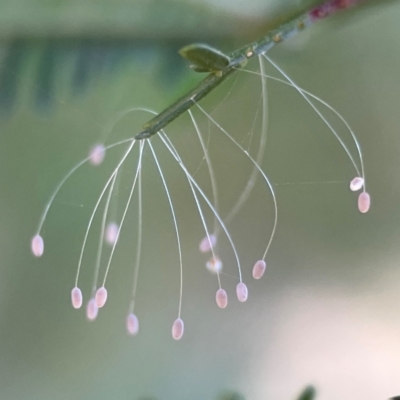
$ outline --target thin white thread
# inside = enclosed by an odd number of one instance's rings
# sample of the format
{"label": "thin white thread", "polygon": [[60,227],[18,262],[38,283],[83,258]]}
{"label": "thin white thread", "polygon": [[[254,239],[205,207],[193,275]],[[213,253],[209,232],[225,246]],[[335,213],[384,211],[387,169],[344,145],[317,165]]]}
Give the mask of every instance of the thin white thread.
{"label": "thin white thread", "polygon": [[142,196],[142,170],[141,165],[139,169],[138,186],[138,235],[137,244],[135,265],[134,269],[133,284],[130,304],[129,307],[129,313],[134,313],[134,309],[136,297],[137,288],[141,257],[142,239]]}
{"label": "thin white thread", "polygon": [[127,151],[122,158],[115,169],[105,185],[95,206],[91,216],[86,230],[82,247],[79,259],[77,272],[75,282],[75,286],[77,286],[83,257],[85,247],[91,225],[98,207],[104,194],[108,187],[111,181],[114,177],[118,171],[118,170],[125,160],[130,153],[133,147],[136,142],[137,141],[133,140]]}
{"label": "thin white thread", "polygon": [[[211,182],[214,205],[217,212],[219,212],[218,192],[218,188],[214,170],[212,164],[209,154],[204,142],[202,135],[195,119],[190,109],[188,112],[195,128],[198,137],[205,157]],[[214,215],[214,233],[218,232],[217,231],[217,221]],[[214,246],[212,244],[210,241],[210,248]]]}
{"label": "thin white thread", "polygon": [[[71,175],[79,168],[86,163],[90,161],[91,157],[92,156],[88,156],[71,169],[60,182],[55,189],[50,197],[49,201],[46,205],[43,213],[40,219],[39,224],[37,231],[39,235],[48,212],[57,194],[61,188]],[[104,148],[107,150],[120,145],[131,142],[136,140],[131,138],[130,139],[126,139],[110,145]]]}
{"label": "thin white thread", "polygon": [[148,143],[150,147],[152,153],[158,170],[160,174],[163,184],[168,200],[172,215],[176,236],[177,241],[179,258],[180,268],[180,290],[178,314],[178,318],[180,318],[181,314],[182,303],[183,285],[183,268],[182,255],[181,244],[178,226],[176,216],[173,205],[169,190],[167,185],[158,160],[150,141]]}
{"label": "thin white thread", "polygon": [[116,173],[111,183],[111,186],[106,200],[106,204],[104,209],[103,216],[101,224],[100,235],[97,255],[96,257],[95,272],[93,281],[92,292],[92,297],[94,296],[97,287],[97,283],[100,266],[103,246],[104,240],[104,235],[107,216],[111,198],[118,173]]}
{"label": "thin white thread", "polygon": [[273,227],[270,238],[267,244],[263,257],[265,259],[275,234],[277,226],[278,214],[277,202],[274,190],[272,184],[267,176],[257,163],[243,147],[215,120],[197,103],[197,107],[224,133],[241,151],[245,154],[264,178],[271,193],[273,199],[274,209],[274,220]]}
{"label": "thin white thread", "polygon": [[237,251],[231,236],[224,223],[222,219],[216,211],[212,204],[208,198],[200,187],[188,171],[180,158],[177,154],[176,150],[172,143],[165,133],[162,134],[158,133],[159,136],[185,173],[189,180],[193,183],[196,188],[208,205],[218,220],[222,227],[230,243],[235,256],[238,268],[239,274],[239,279],[242,283],[242,278],[240,262]]}
{"label": "thin white thread", "polygon": [[[264,75],[264,71],[265,67],[263,62],[261,56],[259,56],[260,69],[261,73],[262,93],[263,104],[262,119],[262,126],[259,146],[259,150],[256,156],[256,163],[259,164],[261,163],[264,156],[267,141],[268,131],[268,98],[266,88],[266,80]],[[235,217],[247,200],[255,184],[257,174],[257,170],[258,169],[254,168],[251,173],[245,188],[244,189],[236,203],[231,210],[226,218],[223,218],[227,224]]]}
{"label": "thin white thread", "polygon": [[119,236],[130,204],[136,183],[141,165],[143,151],[145,143],[145,141],[141,141],[140,146],[139,157],[138,164],[131,190],[129,195],[128,200],[123,213],[116,237],[116,239],[113,245],[109,258],[102,286],[105,286],[106,281],[115,249],[118,242]]}
{"label": "thin white thread", "polygon": [[[363,161],[361,149],[359,145],[358,141],[353,132],[350,128],[349,130],[357,148],[359,154],[361,169],[361,173],[354,159],[349,150],[341,138],[336,131],[323,115],[313,103],[309,99],[306,95],[288,75],[276,64],[267,56],[264,54],[264,58],[288,80],[299,93],[309,104],[334,135],[337,139],[347,154],[353,165],[358,175],[361,175],[365,182]],[[333,112],[333,108],[329,107]],[[349,128],[348,124],[346,123],[347,127]]]}

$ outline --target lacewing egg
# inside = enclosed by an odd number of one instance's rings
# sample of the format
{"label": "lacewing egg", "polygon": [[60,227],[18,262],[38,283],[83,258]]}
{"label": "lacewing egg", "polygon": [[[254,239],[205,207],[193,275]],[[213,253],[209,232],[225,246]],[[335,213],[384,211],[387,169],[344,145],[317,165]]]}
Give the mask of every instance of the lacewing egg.
{"label": "lacewing egg", "polygon": [[184,323],[182,319],[179,318],[175,320],[172,327],[172,335],[175,340],[179,340],[182,338],[184,331]]}
{"label": "lacewing egg", "polygon": [[105,149],[103,145],[101,144],[96,144],[89,150],[90,163],[95,166],[99,165],[103,162],[105,155]]}
{"label": "lacewing egg", "polygon": [[98,307],[95,299],[91,299],[87,305],[86,313],[89,321],[94,321],[96,318],[98,314]]}
{"label": "lacewing egg", "polygon": [[34,256],[37,257],[41,257],[44,251],[44,242],[42,237],[38,234],[32,238],[31,245],[31,250]]}
{"label": "lacewing egg", "polygon": [[207,236],[202,239],[199,245],[199,251],[202,253],[206,253],[210,252],[212,248],[214,248],[217,242],[217,238],[216,235],[212,234],[207,237]]}
{"label": "lacewing egg", "polygon": [[107,294],[108,296],[107,290],[104,288],[106,287],[101,287],[96,291],[95,298],[96,304],[98,308],[102,308],[105,304],[107,299]]}
{"label": "lacewing egg", "polygon": [[266,268],[266,262],[263,260],[258,260],[254,265],[252,273],[254,279],[259,279],[264,275]]}
{"label": "lacewing egg", "polygon": [[244,302],[247,300],[248,296],[248,289],[246,285],[242,282],[239,282],[236,288],[237,297],[240,302]]}
{"label": "lacewing egg", "polygon": [[358,198],[358,208],[361,213],[367,213],[369,210],[371,202],[370,197],[370,195],[366,192],[361,192]]}
{"label": "lacewing egg", "polygon": [[351,191],[357,191],[361,189],[364,185],[364,179],[360,177],[355,177],[350,183],[350,187]]}
{"label": "lacewing egg", "polygon": [[110,222],[107,226],[105,231],[105,235],[104,238],[107,244],[112,245],[110,246],[114,245],[117,240],[118,236],[119,227],[118,227],[117,223],[113,222]]}
{"label": "lacewing egg", "polygon": [[222,309],[226,308],[226,307],[228,303],[228,299],[226,291],[223,289],[219,289],[216,293],[216,300],[218,307],[220,307]]}
{"label": "lacewing egg", "polygon": [[217,256],[213,257],[206,263],[206,267],[211,273],[216,274],[220,273],[222,270],[223,266],[222,262]]}
{"label": "lacewing egg", "polygon": [[126,325],[128,333],[133,336],[137,334],[139,330],[139,323],[138,319],[136,315],[132,313],[130,313],[127,317],[126,321]]}
{"label": "lacewing egg", "polygon": [[82,305],[83,297],[82,299],[82,294],[81,290],[77,287],[74,287],[71,292],[71,299],[72,305],[75,309],[79,309]]}

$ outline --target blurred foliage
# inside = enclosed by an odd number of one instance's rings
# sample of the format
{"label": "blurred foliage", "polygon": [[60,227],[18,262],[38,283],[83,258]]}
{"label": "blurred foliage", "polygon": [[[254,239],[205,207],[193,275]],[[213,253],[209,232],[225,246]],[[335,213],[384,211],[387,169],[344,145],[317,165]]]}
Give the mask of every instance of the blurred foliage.
{"label": "blurred foliage", "polygon": [[[229,39],[233,37],[240,37],[244,39],[252,35],[260,34],[269,26],[291,14],[300,12],[327,0],[281,0],[255,1],[243,4],[236,13],[232,12],[236,2],[231,3],[231,7],[217,7],[221,1],[147,0],[120,0],[116,2],[89,0],[18,0],[0,0],[0,39],[12,40],[20,38],[31,40],[37,38],[78,39],[86,39],[90,38],[107,40],[114,39],[153,39],[161,41],[185,38],[189,41],[193,39],[208,40]],[[380,4],[395,0],[366,0],[366,4]],[[243,12],[250,8],[254,10],[249,16]]]}
{"label": "blurred foliage", "polygon": [[195,38],[205,40],[225,39],[239,36],[245,38],[261,29],[269,21],[284,13],[292,13],[322,2],[324,0],[279,0],[269,0],[258,7],[260,11],[251,17],[229,12],[229,8],[217,9],[215,4],[198,1],[170,0],[121,0],[117,2],[86,0],[62,0],[54,1],[32,0],[2,0],[0,4],[0,38],[6,39],[65,38],[74,39],[101,38],[105,40],[113,39],[144,39],[169,40],[186,38],[188,40]]}
{"label": "blurred foliage", "polygon": [[[276,268],[265,287],[252,292],[261,305],[250,318],[251,308],[222,316],[212,309],[203,289],[211,282],[197,270],[188,272],[193,304],[188,299],[188,326],[197,327],[179,347],[173,347],[169,336],[156,336],[168,325],[175,279],[167,272],[147,271],[156,289],[168,284],[168,297],[159,299],[159,293],[146,288],[143,308],[148,330],[133,346],[123,333],[121,305],[124,301],[126,268],[117,273],[113,288],[117,301],[109,306],[98,325],[87,325],[67,305],[75,258],[70,255],[81,245],[79,234],[85,222],[83,217],[76,226],[72,211],[83,214],[88,209],[61,203],[59,214],[49,226],[48,235],[64,239],[53,241],[54,248],[38,267],[31,259],[27,243],[50,187],[76,157],[85,155],[90,144],[99,137],[99,128],[122,108],[142,103],[162,107],[200,77],[191,73],[176,51],[193,40],[204,40],[230,50],[237,44],[263,33],[272,17],[296,11],[307,2],[270,0],[257,16],[242,16],[206,6],[182,1],[70,1],[2,0],[0,7],[0,108],[2,112],[2,199],[2,279],[1,382],[6,398],[42,399],[67,398],[135,398],[143,393],[164,392],[181,394],[181,389],[192,390],[191,398],[200,399],[204,390],[212,391],[212,397],[240,377],[256,379],[247,371],[261,345],[270,353],[280,352],[276,359],[286,367],[295,369],[306,364],[285,356],[286,347],[296,342],[298,353],[308,343],[302,336],[315,338],[308,328],[321,322],[298,308],[297,289],[316,296],[318,288],[329,297],[336,289],[345,299],[348,284],[350,301],[368,291],[360,283],[377,282],[389,269],[378,250],[377,240],[388,243],[389,234],[397,232],[398,201],[389,202],[388,193],[397,192],[396,180],[384,171],[396,171],[398,156],[394,142],[398,134],[395,109],[398,98],[391,92],[396,86],[396,78],[388,84],[381,77],[392,76],[398,69],[395,61],[396,45],[385,50],[383,40],[393,43],[393,27],[381,25],[376,36],[369,26],[350,27],[341,35],[333,29],[315,42],[309,51],[278,53],[287,67],[316,92],[328,93],[333,102],[348,110],[362,136],[370,167],[369,171],[378,206],[371,219],[361,222],[343,197],[327,185],[311,187],[309,197],[299,188],[281,192],[284,240],[276,245],[270,264],[286,268]],[[286,131],[296,135],[271,135],[273,152],[268,159],[269,166],[280,165],[274,170],[277,181],[301,180],[315,172],[311,180],[327,180],[332,176],[342,176],[345,170],[334,164],[319,175],[305,160],[316,145],[320,165],[341,154],[332,144],[324,153],[307,134],[315,129],[314,120],[301,131],[296,130],[304,123],[303,109],[287,119],[288,100],[277,89],[274,118],[284,118]],[[396,302],[394,297],[379,309],[379,288],[373,287],[373,303],[361,301],[360,312],[368,314],[375,306],[380,321]],[[284,338],[294,311],[302,314],[295,339],[276,347],[273,335]],[[350,23],[358,9],[344,14],[330,24],[334,28]],[[156,265],[164,264],[168,249],[159,244],[146,249],[161,256]],[[238,325],[256,327],[249,337],[244,333],[232,334]],[[168,222],[161,210],[153,214],[158,229]],[[313,388],[305,388],[298,400],[311,400],[315,394]],[[223,393],[221,399],[243,399],[239,393]],[[282,321],[277,316],[289,297],[295,300],[282,313]],[[240,118],[244,102],[241,98],[233,112]],[[190,219],[184,235],[193,239],[193,225]],[[394,127],[394,133],[381,130],[383,122]],[[246,234],[242,234],[242,247],[251,247]],[[96,183],[82,178],[86,191]],[[130,256],[120,258],[120,264],[129,266]],[[78,189],[65,198],[75,201]],[[384,0],[367,2],[372,5],[390,3]],[[381,53],[367,53],[373,47],[382,49]],[[65,237],[73,240],[66,251]],[[324,344],[325,332],[316,337]],[[320,373],[317,363],[312,365],[313,371]],[[265,210],[254,206],[254,214]],[[193,369],[193,356],[199,368]],[[205,304],[203,315],[198,304]],[[282,153],[287,158],[282,168]],[[379,74],[379,82],[370,79]],[[233,177],[226,173],[226,183]],[[257,346],[251,354],[251,343]]]}
{"label": "blurred foliage", "polygon": [[[260,14],[256,17],[243,17],[227,13],[218,13],[209,5],[170,0],[134,1],[121,1],[117,6],[108,2],[84,1],[62,1],[52,2],[36,0],[12,1],[3,0],[0,5],[0,113],[10,114],[17,100],[19,87],[26,70],[34,69],[35,87],[41,88],[33,93],[35,107],[39,110],[47,110],[53,107],[56,83],[60,80],[68,81],[73,95],[82,95],[101,75],[117,73],[133,61],[143,65],[151,60],[158,65],[159,75],[158,80],[162,87],[171,90],[171,99],[177,96],[183,89],[179,84],[185,82],[185,87],[189,87],[190,83],[201,78],[191,75],[186,65],[177,53],[181,47],[193,41],[205,41],[220,45],[232,52],[236,42],[244,43],[265,34],[268,29],[275,26],[290,15],[298,13],[324,0],[283,1],[277,4],[273,1],[267,3],[265,15]],[[366,5],[377,4],[376,0],[368,0]]]}
{"label": "blurred foliage", "polygon": [[[241,394],[237,392],[229,391],[230,392],[225,392],[217,397],[215,400],[246,400],[246,398]],[[313,386],[307,386],[301,393],[297,399],[298,400],[314,400],[316,397],[316,392]],[[157,399],[151,398],[146,398],[148,397],[140,399],[138,400],[155,400]],[[396,398],[392,398],[394,399],[392,400],[396,400]]]}
{"label": "blurred foliage", "polygon": [[300,395],[298,398],[298,400],[314,400],[316,397],[316,392],[314,387],[310,386],[309,386],[304,389],[304,390]]}
{"label": "blurred foliage", "polygon": [[216,400],[245,400],[245,397],[244,397],[240,394],[236,392],[226,392],[228,393],[224,393],[217,397]]}

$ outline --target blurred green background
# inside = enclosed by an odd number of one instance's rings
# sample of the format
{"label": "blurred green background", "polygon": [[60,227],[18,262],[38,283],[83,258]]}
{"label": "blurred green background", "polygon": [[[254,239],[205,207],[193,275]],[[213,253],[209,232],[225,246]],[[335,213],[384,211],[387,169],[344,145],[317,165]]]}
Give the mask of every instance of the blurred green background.
{"label": "blurred green background", "polygon": [[[357,196],[347,188],[355,173],[342,148],[301,97],[292,89],[273,82],[268,83],[270,118],[267,151],[262,166],[275,185],[280,215],[278,230],[267,260],[268,270],[262,281],[252,281],[251,266],[261,255],[272,228],[272,202],[260,178],[246,206],[229,226],[243,263],[243,276],[249,288],[249,300],[241,305],[234,296],[237,272],[229,243],[222,237],[220,251],[225,267],[221,282],[231,298],[227,310],[217,309],[214,298],[218,281],[203,267],[207,258],[198,253],[198,244],[204,232],[184,177],[156,136],[152,139],[170,187],[182,235],[184,255],[183,339],[176,343],[171,336],[171,325],[177,314],[179,287],[178,259],[171,216],[159,176],[148,150],[143,158],[144,240],[136,310],[141,325],[138,337],[128,337],[124,326],[131,288],[136,238],[136,203],[132,206],[118,246],[108,282],[109,301],[94,323],[87,323],[83,310],[73,311],[69,299],[85,227],[97,197],[121,151],[110,151],[103,166],[82,168],[60,192],[44,226],[45,254],[41,259],[33,259],[28,246],[46,202],[57,183],[71,167],[87,155],[91,144],[104,140],[108,143],[134,135],[149,116],[133,112],[118,122],[110,137],[106,129],[122,109],[139,106],[160,110],[200,79],[176,54],[180,46],[203,39],[228,52],[258,35],[268,17],[302,6],[300,1],[227,2],[221,1],[84,2],[0,1],[0,130],[1,134],[0,249],[0,399],[152,399],[199,400],[223,398],[225,392],[234,390],[250,400],[291,399],[309,382],[318,388],[318,399],[385,399],[400,392],[400,279],[399,258],[400,221],[399,134],[400,7],[396,2],[323,21],[290,42],[278,46],[269,54],[298,84],[337,107],[354,129],[364,152],[368,189],[372,197],[371,212],[362,216],[357,209]],[[260,78],[240,72],[201,103],[238,140],[247,148],[260,97]],[[217,173],[222,215],[226,215],[247,181],[252,166],[216,129],[210,128],[209,147]],[[188,116],[183,116],[166,130],[207,193],[212,193],[200,148]],[[86,301],[90,293],[100,221],[96,220],[85,256],[80,284]],[[122,173],[117,212],[121,213],[134,174],[135,155]],[[197,110],[196,117],[204,133],[208,135],[209,123]],[[254,155],[260,125],[257,118],[251,151]],[[249,68],[258,69],[256,60]]]}

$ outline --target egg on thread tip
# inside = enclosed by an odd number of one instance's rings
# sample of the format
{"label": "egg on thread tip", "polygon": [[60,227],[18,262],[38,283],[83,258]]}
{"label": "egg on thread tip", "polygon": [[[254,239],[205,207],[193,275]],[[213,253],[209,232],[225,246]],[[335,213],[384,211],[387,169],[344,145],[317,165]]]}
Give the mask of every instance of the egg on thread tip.
{"label": "egg on thread tip", "polygon": [[139,323],[138,319],[136,315],[132,313],[130,313],[127,317],[126,321],[126,325],[127,331],[129,335],[133,336],[137,334],[139,330]]}
{"label": "egg on thread tip", "polygon": [[105,304],[106,303],[108,294],[106,288],[105,287],[101,287],[96,290],[95,298],[96,304],[98,308],[102,308]]}
{"label": "egg on thread tip", "polygon": [[211,235],[204,237],[201,241],[199,245],[199,251],[202,253],[206,253],[210,252],[212,248],[215,248],[217,241],[217,237],[215,234],[211,234]]}
{"label": "egg on thread tip", "polygon": [[236,288],[237,297],[240,302],[244,302],[247,300],[248,296],[248,289],[244,282],[239,282]]}
{"label": "egg on thread tip", "polygon": [[32,238],[31,243],[31,250],[34,256],[36,257],[40,257],[43,255],[44,249],[44,242],[42,237],[38,234],[37,234]]}
{"label": "egg on thread tip", "polygon": [[214,257],[213,257],[208,261],[206,262],[206,266],[207,270],[214,274],[217,274],[221,272],[223,267],[222,261],[216,256]]}
{"label": "egg on thread tip", "polygon": [[179,340],[182,338],[184,331],[184,323],[182,319],[180,318],[179,318],[175,320],[172,327],[172,335],[175,340]]}
{"label": "egg on thread tip", "polygon": [[228,301],[228,297],[226,292],[224,289],[220,288],[216,293],[216,302],[219,308],[223,309],[227,307]]}
{"label": "egg on thread tip", "polygon": [[92,147],[91,148],[89,152],[90,162],[92,165],[96,166],[100,165],[103,161],[105,156],[105,150],[106,152],[104,145],[100,144],[97,144]]}
{"label": "egg on thread tip", "polygon": [[109,222],[111,223],[108,223],[106,228],[104,238],[107,244],[111,245],[111,246],[115,244],[118,238],[118,234],[119,230],[118,224],[114,222]]}
{"label": "egg on thread tip", "polygon": [[266,268],[266,262],[263,260],[259,260],[254,264],[252,274],[254,279],[261,279],[265,272]]}
{"label": "egg on thread tip", "polygon": [[353,191],[357,191],[363,188],[364,184],[364,179],[361,177],[354,177],[350,183],[350,190]]}
{"label": "egg on thread tip", "polygon": [[370,195],[366,192],[361,192],[358,198],[358,208],[361,213],[366,213],[369,211],[371,203]]}
{"label": "egg on thread tip", "polygon": [[77,287],[74,287],[71,292],[71,300],[73,308],[78,309],[82,306],[82,303],[83,299],[81,290]]}
{"label": "egg on thread tip", "polygon": [[98,307],[95,299],[93,298],[88,302],[86,311],[87,319],[90,321],[94,321],[96,318],[98,314]]}

